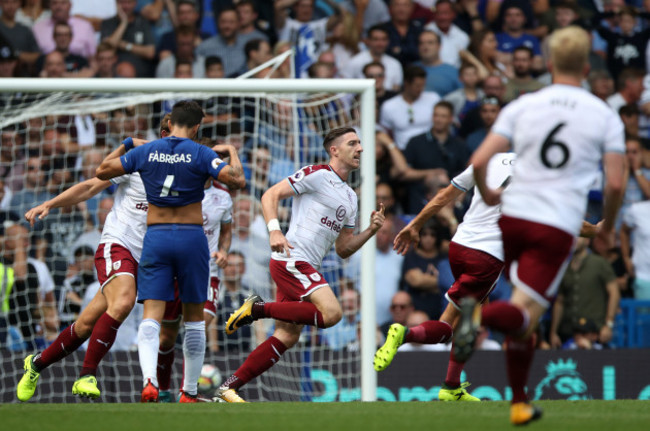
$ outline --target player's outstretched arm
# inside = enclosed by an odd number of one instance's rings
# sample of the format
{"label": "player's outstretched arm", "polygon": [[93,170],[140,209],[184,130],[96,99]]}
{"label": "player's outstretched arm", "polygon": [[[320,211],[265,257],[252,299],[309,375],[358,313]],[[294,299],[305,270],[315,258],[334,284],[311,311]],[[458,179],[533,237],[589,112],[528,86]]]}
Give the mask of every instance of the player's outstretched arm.
{"label": "player's outstretched arm", "polygon": [[295,194],[288,180],[283,180],[274,185],[263,194],[261,199],[263,215],[267,223],[267,227],[269,231],[269,240],[272,251],[282,253],[286,253],[287,257],[290,257],[290,251],[293,247],[282,233],[280,229],[278,218],[278,207],[281,200],[289,198]]}
{"label": "player's outstretched arm", "polygon": [[107,188],[112,184],[108,181],[103,181],[97,178],[92,178],[76,184],[57,196],[31,209],[24,214],[26,219],[32,227],[36,219],[41,220],[46,217],[51,209],[56,208],[71,206],[87,200],[91,198]]}
{"label": "player's outstretched arm", "polygon": [[353,228],[343,228],[336,240],[335,246],[336,252],[343,259],[348,258],[358,250],[382,227],[385,220],[385,206],[381,203],[378,211],[373,211],[371,214],[370,226],[363,231],[356,235],[353,234]]}
{"label": "player's outstretched arm", "polygon": [[450,185],[439,191],[434,197],[413,220],[399,232],[394,241],[393,248],[400,254],[405,255],[408,251],[411,245],[416,245],[419,241],[419,232],[426,221],[435,215],[444,207],[464,193],[463,191],[452,185]]}
{"label": "player's outstretched arm", "polygon": [[217,179],[228,186],[232,190],[237,190],[245,187],[246,183],[244,175],[243,168],[236,149],[234,146],[226,144],[219,144],[221,145],[216,145],[212,148],[215,152],[222,153],[228,153],[230,159],[227,167],[226,167],[220,171]]}
{"label": "player's outstretched arm", "polygon": [[484,201],[488,205],[499,205],[502,190],[495,190],[488,187],[486,181],[487,167],[490,159],[497,153],[509,150],[509,140],[502,135],[490,132],[479,147],[473,154],[470,161],[474,168],[474,179]]}

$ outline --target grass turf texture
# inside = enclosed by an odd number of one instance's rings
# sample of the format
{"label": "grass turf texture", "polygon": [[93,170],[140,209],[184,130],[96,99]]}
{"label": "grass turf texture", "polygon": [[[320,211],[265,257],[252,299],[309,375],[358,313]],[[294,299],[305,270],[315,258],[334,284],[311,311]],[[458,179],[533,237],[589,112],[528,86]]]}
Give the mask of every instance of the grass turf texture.
{"label": "grass turf texture", "polygon": [[[304,431],[333,430],[465,430],[496,430],[513,429],[509,422],[509,403],[503,402],[459,403],[425,402],[387,402],[357,403],[255,403],[240,405],[217,403],[193,404],[112,404],[90,403],[66,404],[0,404],[0,428],[4,430],[31,430],[94,431],[105,430],[118,431],[141,430],[212,430],[217,429],[229,431],[260,430]],[[541,420],[528,425],[528,429],[581,431],[650,430],[650,401],[623,400],[619,401],[550,401],[536,402],[545,412]]]}

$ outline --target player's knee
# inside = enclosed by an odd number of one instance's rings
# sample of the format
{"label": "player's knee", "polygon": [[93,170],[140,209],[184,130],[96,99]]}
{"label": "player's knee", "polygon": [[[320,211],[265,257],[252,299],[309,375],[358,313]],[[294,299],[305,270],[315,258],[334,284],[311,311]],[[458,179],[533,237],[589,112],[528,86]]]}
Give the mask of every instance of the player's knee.
{"label": "player's knee", "polygon": [[75,323],[74,330],[78,337],[82,338],[86,338],[90,337],[93,328],[96,321],[96,319],[92,320],[87,318],[82,314],[79,318]]}
{"label": "player's knee", "polygon": [[273,336],[281,342],[288,348],[293,347],[299,340],[300,336],[300,332],[297,333],[283,330],[275,330]]}
{"label": "player's knee", "polygon": [[327,309],[322,313],[323,317],[323,323],[326,329],[335,325],[341,320],[342,316],[342,310],[340,306],[336,307],[332,306]]}
{"label": "player's knee", "polygon": [[176,340],[177,335],[177,331],[166,331],[163,327],[160,334],[160,350],[166,351],[174,347]]}
{"label": "player's knee", "polygon": [[109,305],[108,310],[109,314],[114,318],[119,321],[123,321],[126,319],[133,308],[135,303],[135,296],[131,295],[124,295],[116,299],[113,303]]}

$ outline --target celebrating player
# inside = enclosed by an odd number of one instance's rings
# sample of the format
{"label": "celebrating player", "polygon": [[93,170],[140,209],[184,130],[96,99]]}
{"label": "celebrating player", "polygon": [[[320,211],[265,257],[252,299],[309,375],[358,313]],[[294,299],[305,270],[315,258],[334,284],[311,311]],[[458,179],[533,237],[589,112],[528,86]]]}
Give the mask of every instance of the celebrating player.
{"label": "celebrating player", "polygon": [[[390,364],[400,345],[409,342],[425,344],[445,343],[450,340],[460,317],[460,300],[469,295],[482,304],[494,287],[503,268],[503,254],[500,231],[497,223],[500,215],[500,207],[486,205],[477,191],[475,191],[471,204],[450,244],[449,251],[449,259],[455,282],[445,295],[449,302],[439,321],[431,320],[411,328],[396,323],[390,326],[385,344],[376,352],[374,360],[375,370],[382,371]],[[440,191],[408,225],[399,232],[394,241],[394,249],[405,255],[411,245],[419,242],[419,232],[426,221],[436,214],[444,207],[475,186],[473,175],[473,168],[471,164],[465,171],[452,179],[451,185]],[[451,353],[446,378],[438,394],[440,401],[481,401],[465,391],[468,383],[461,384],[460,378],[464,365],[464,361],[460,361]],[[505,187],[510,178],[516,156],[512,153],[501,153],[493,157],[490,161],[487,181],[491,188]]]}
{"label": "celebrating player", "polygon": [[[330,131],[324,139],[323,145],[330,157],[329,165],[316,165],[304,167],[288,178],[272,186],[262,197],[263,212],[269,230],[272,255],[270,266],[271,275],[278,287],[276,302],[264,303],[258,295],[251,296],[226,322],[226,331],[229,335],[242,326],[262,318],[276,318],[274,334],[255,349],[236,372],[218,389],[218,397],[227,402],[246,402],[236,393],[239,388],[268,369],[279,360],[283,353],[298,341],[303,325],[312,325],[324,328],[334,326],[342,317],[342,309],[334,293],[318,270],[325,255],[335,243],[336,253],[343,258],[349,257],[380,229],[384,221],[384,207],[372,213],[369,227],[357,235],[353,234],[357,210],[357,196],[346,182],[351,171],[359,168],[362,148],[359,138],[353,128],[341,128]],[[277,217],[279,201],[293,196],[292,215],[287,236],[282,235]]]}
{"label": "celebrating player", "polygon": [[505,151],[511,145],[518,156],[511,184],[503,194],[502,215],[499,221],[503,239],[505,267],[514,288],[510,302],[499,301],[486,305],[480,311],[470,299],[461,302],[461,319],[454,337],[453,355],[460,360],[466,360],[472,353],[479,323],[506,334],[506,360],[509,380],[513,392],[510,419],[514,425],[524,424],[541,417],[541,410],[529,404],[525,387],[534,352],[534,331],[540,318],[554,297],[567,264],[575,237],[580,229],[586,206],[588,189],[597,175],[602,159],[605,175],[604,219],[594,240],[612,245],[615,218],[622,194],[624,170],[624,127],[617,114],[603,102],[579,86],[588,70],[589,36],[583,29],[572,26],[553,33],[550,40],[550,68],[553,74],[553,85],[513,101],[500,114],[490,133],[471,158],[476,183],[486,204],[495,205],[501,202],[501,191],[486,183],[486,172],[489,161],[495,153]]}
{"label": "celebrating player", "polygon": [[104,160],[97,170],[97,177],[105,180],[131,172],[139,172],[145,187],[149,207],[141,261],[138,270],[138,299],[144,301],[143,319],[138,332],[138,350],[144,385],[141,402],[157,402],[159,394],[156,369],[159,346],[160,325],[165,311],[165,303],[174,299],[174,277],[177,281],[183,310],[185,333],[183,347],[185,368],[181,402],[197,402],[197,383],[204,358],[206,337],[203,313],[209,279],[209,248],[202,226],[201,202],[204,196],[204,185],[210,175],[236,189],[244,186],[243,170],[236,152],[231,151],[229,165],[216,157],[213,151],[192,141],[197,133],[204,114],[199,105],[192,101],[180,101],[173,106],[170,122],[171,136],[134,148],[118,159]]}

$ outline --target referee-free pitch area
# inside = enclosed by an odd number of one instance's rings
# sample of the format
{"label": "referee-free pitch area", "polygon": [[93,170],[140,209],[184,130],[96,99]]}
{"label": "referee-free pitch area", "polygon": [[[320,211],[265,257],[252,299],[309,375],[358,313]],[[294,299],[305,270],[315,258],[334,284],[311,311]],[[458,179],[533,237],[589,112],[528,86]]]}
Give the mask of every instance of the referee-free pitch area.
{"label": "referee-free pitch area", "polygon": [[[308,431],[327,430],[392,430],[445,430],[454,431],[477,430],[502,430],[513,429],[509,422],[509,404],[504,402],[458,403],[427,402],[323,403],[268,403],[235,404],[217,403],[193,404],[112,404],[90,403],[64,404],[0,404],[0,429],[21,431],[34,430],[90,431],[103,430],[121,431],[134,430],[152,431],[171,430],[208,430],[231,431],[256,430]],[[528,425],[528,429],[584,431],[650,430],[650,401],[624,400],[620,401],[545,401],[536,403],[544,409],[544,416],[541,420]]]}

